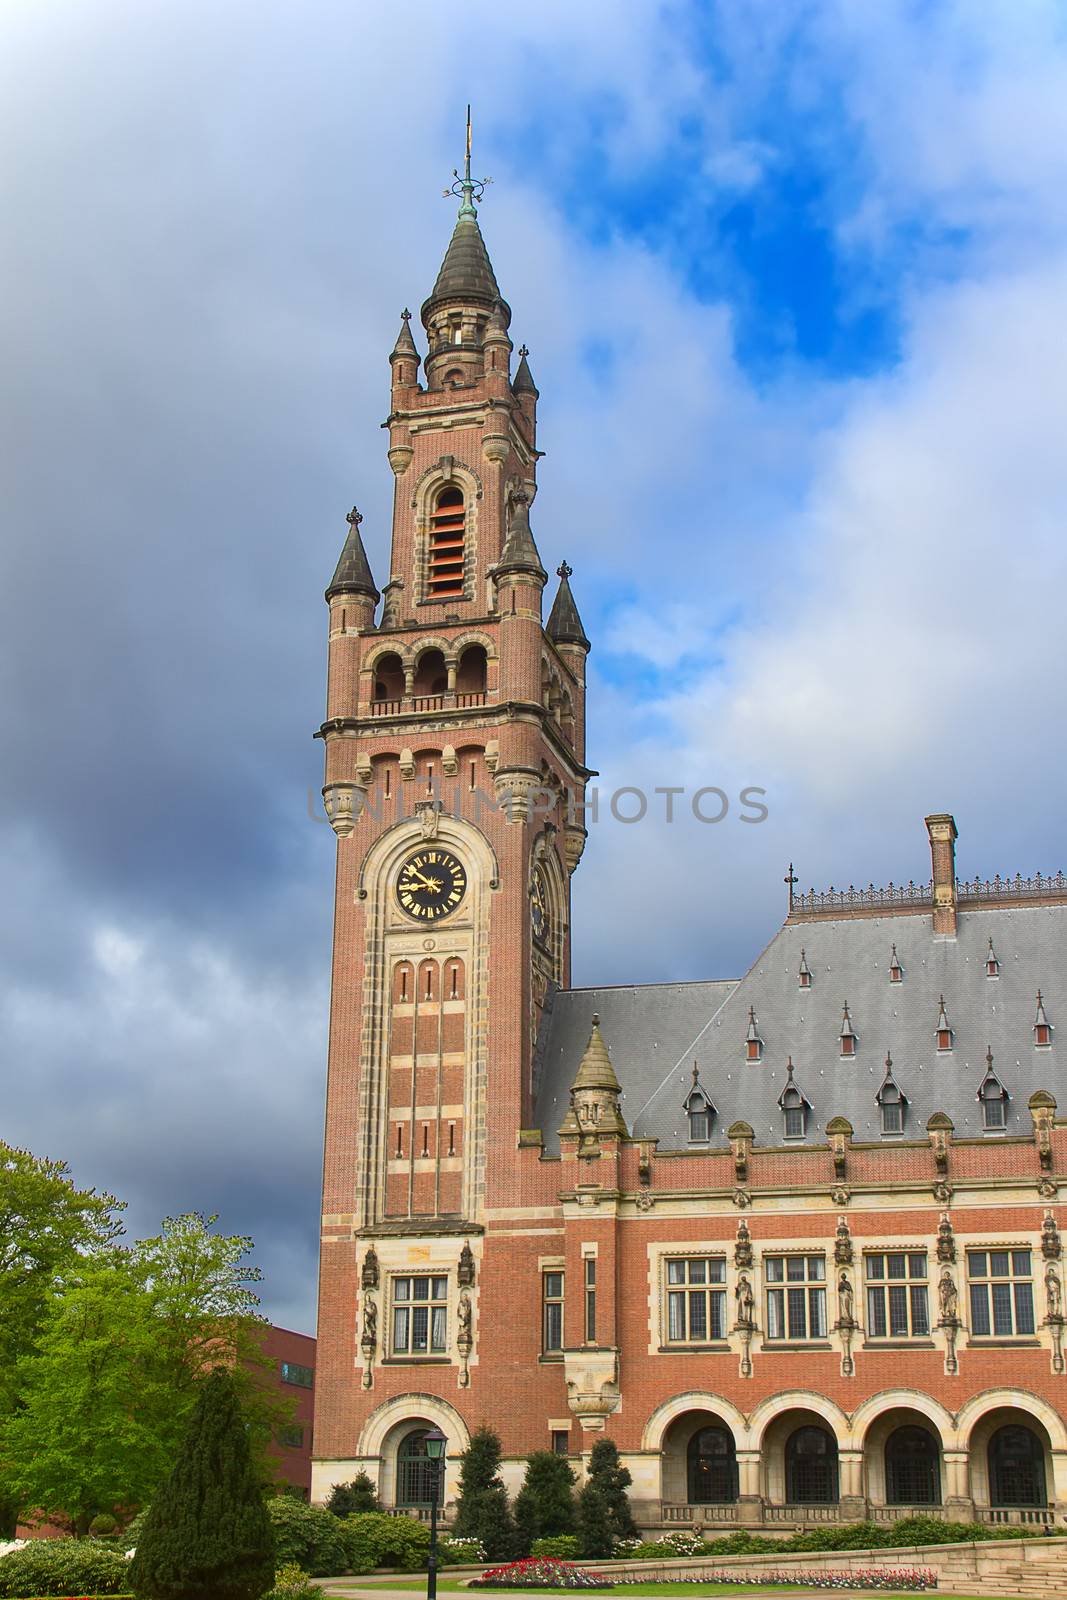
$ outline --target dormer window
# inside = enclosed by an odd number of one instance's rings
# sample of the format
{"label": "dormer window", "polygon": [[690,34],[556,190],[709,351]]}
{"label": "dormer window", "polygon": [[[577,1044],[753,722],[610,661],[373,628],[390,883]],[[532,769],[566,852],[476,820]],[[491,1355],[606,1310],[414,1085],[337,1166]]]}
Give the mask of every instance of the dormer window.
{"label": "dormer window", "polygon": [[938,1053],[949,1053],[953,1050],[954,1035],[948,1021],[944,997],[942,994],[939,999],[939,1011],[936,1029],[936,1045]]}
{"label": "dormer window", "polygon": [[894,984],[900,984],[903,980],[903,969],[898,957],[896,945],[893,943],[889,971],[889,981]]}
{"label": "dormer window", "polygon": [[999,978],[1000,970],[1000,965],[994,949],[992,937],[989,938],[988,951],[986,961],[986,978],[993,979]]}
{"label": "dormer window", "polygon": [[745,1041],[746,1055],[746,1060],[750,1062],[758,1062],[762,1060],[763,1048],[763,1042],[759,1033],[753,1008],[749,1007],[749,1023]]}
{"label": "dormer window", "polygon": [[842,1057],[852,1057],[856,1055],[857,1038],[852,1025],[849,1009],[847,1002],[843,1008],[842,1026],[840,1036],[840,1053]]}
{"label": "dormer window", "polygon": [[705,1144],[709,1142],[716,1115],[716,1109],[699,1082],[698,1067],[694,1062],[693,1073],[693,1085],[684,1107],[688,1121],[688,1136],[690,1144]]}
{"label": "dormer window", "polygon": [[983,1130],[987,1132],[1000,1132],[1006,1128],[1006,1118],[1008,1095],[993,1069],[993,1058],[991,1050],[987,1048],[987,1073],[979,1088],[977,1097],[982,1109]]}
{"label": "dormer window", "polygon": [[793,1079],[793,1064],[790,1056],[787,1066],[787,1082],[778,1101],[783,1115],[783,1132],[785,1140],[801,1140],[805,1137],[807,1117],[810,1106],[803,1094]]}
{"label": "dormer window", "polygon": [[430,598],[462,596],[464,592],[464,546],[466,526],[465,503],[462,489],[449,485],[438,494],[430,520],[428,592]]}
{"label": "dormer window", "polygon": [[883,1136],[898,1136],[903,1134],[907,1099],[893,1078],[891,1057],[887,1052],[885,1077],[876,1097],[880,1110]]}
{"label": "dormer window", "polygon": [[1036,1048],[1048,1048],[1051,1044],[1052,1028],[1045,1012],[1041,991],[1037,991],[1037,1009],[1034,1026],[1034,1043]]}
{"label": "dormer window", "polygon": [[801,954],[800,963],[798,971],[798,989],[809,989],[812,985],[812,975],[806,961],[806,953],[802,947]]}

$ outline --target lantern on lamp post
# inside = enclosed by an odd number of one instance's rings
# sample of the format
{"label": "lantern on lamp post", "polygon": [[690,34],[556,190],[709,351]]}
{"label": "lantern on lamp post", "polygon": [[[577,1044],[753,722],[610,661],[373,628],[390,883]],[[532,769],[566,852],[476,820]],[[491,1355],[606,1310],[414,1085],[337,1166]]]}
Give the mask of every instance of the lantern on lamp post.
{"label": "lantern on lamp post", "polygon": [[430,1470],[431,1504],[430,1543],[428,1555],[426,1600],[436,1600],[437,1590],[437,1514],[438,1502],[445,1464],[446,1436],[435,1426],[425,1434],[423,1441]]}

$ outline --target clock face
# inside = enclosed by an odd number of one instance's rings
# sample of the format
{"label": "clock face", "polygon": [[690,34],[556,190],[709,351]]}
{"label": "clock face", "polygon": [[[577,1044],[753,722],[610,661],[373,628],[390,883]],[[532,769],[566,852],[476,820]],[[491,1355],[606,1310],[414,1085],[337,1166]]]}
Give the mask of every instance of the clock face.
{"label": "clock face", "polygon": [[534,938],[540,944],[546,944],[549,936],[550,922],[547,887],[543,871],[538,867],[534,873],[531,888],[531,922]]}
{"label": "clock face", "polygon": [[457,909],[464,897],[467,885],[465,869],[460,861],[451,851],[437,847],[426,847],[412,854],[403,863],[397,879],[396,892],[399,903],[404,912],[415,920],[427,922],[439,920]]}

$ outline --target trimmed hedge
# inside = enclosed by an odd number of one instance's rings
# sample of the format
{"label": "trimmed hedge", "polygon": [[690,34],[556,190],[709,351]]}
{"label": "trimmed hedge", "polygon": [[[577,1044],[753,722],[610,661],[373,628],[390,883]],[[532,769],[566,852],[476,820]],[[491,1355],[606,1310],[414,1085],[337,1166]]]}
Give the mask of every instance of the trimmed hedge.
{"label": "trimmed hedge", "polygon": [[347,1564],[347,1550],[342,1531],[344,1523],[321,1507],[313,1506],[289,1496],[277,1496],[267,1501],[267,1509],[274,1535],[276,1568],[295,1563],[311,1576],[337,1576],[345,1571]]}
{"label": "trimmed hedge", "polygon": [[[1040,1537],[1044,1530],[1032,1526],[949,1522],[939,1518],[915,1515],[886,1525],[867,1521],[816,1528],[781,1539],[740,1530],[699,1544],[692,1555],[743,1555],[795,1553],[884,1548],[888,1549],[915,1546]],[[686,1559],[667,1542],[679,1536],[670,1534],[642,1542],[623,1541],[614,1558],[633,1560]]]}
{"label": "trimmed hedge", "polygon": [[93,1539],[44,1538],[34,1540],[0,1558],[0,1600],[29,1596],[105,1596],[129,1593],[129,1565],[123,1552],[112,1543]]}
{"label": "trimmed hedge", "polygon": [[355,1513],[341,1519],[331,1518],[338,1529],[346,1551],[348,1569],[355,1574],[372,1572],[379,1567],[398,1568],[405,1571],[420,1571],[425,1568],[429,1551],[430,1535],[428,1526],[412,1518],[391,1516],[381,1512]]}

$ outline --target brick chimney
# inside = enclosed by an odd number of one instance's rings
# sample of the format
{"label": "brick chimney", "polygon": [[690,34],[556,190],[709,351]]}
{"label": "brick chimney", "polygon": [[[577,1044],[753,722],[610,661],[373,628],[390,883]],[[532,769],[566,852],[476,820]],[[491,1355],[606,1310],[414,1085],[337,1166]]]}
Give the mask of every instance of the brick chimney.
{"label": "brick chimney", "polygon": [[925,818],[931,848],[933,891],[933,931],[936,936],[955,938],[957,931],[957,901],[955,855],[955,842],[958,836],[954,818],[948,814],[936,814]]}

